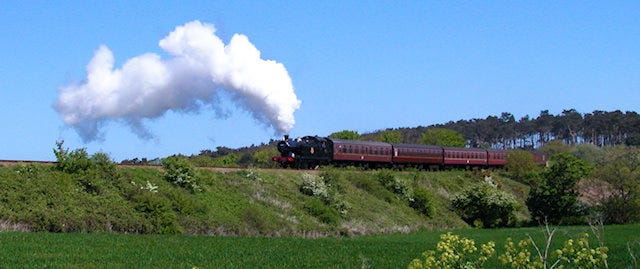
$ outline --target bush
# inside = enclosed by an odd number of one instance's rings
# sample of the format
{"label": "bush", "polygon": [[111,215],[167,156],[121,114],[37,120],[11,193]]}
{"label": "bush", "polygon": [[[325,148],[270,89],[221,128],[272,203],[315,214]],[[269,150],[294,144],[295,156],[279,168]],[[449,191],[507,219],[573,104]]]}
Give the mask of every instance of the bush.
{"label": "bush", "polygon": [[327,224],[334,225],[340,222],[340,216],[336,210],[328,206],[321,201],[314,199],[310,199],[305,203],[304,208],[308,213],[317,218],[322,222]]}
{"label": "bush", "polygon": [[469,224],[478,227],[482,227],[486,228],[510,226],[515,224],[515,212],[517,208],[517,200],[511,195],[497,189],[491,185],[486,183],[480,183],[470,187],[457,194],[453,200],[452,205],[461,217],[464,220]]}
{"label": "bush", "polygon": [[387,202],[388,203],[392,203],[397,201],[397,199],[393,193],[382,186],[380,182],[364,174],[356,174],[350,178],[350,180],[354,186],[369,193],[375,197],[377,197]]}
{"label": "bush", "polygon": [[432,193],[426,189],[422,188],[418,188],[414,190],[413,197],[412,201],[408,204],[414,209],[419,212],[428,217],[432,217],[434,214],[434,201],[433,203],[434,198]]}
{"label": "bush", "polygon": [[202,190],[198,183],[198,179],[195,168],[185,157],[179,156],[174,156],[166,158],[162,161],[162,165],[164,170],[164,177],[167,181],[176,185],[187,189],[193,192],[200,191]]}
{"label": "bush", "polygon": [[509,176],[514,179],[520,181],[524,183],[529,184],[536,181],[537,176],[539,168],[537,164],[534,161],[534,159],[531,153],[523,150],[515,150],[509,151],[506,161],[505,168],[508,172]]}
{"label": "bush", "polygon": [[377,176],[381,184],[390,191],[400,196],[405,200],[411,200],[412,196],[412,189],[410,185],[405,181],[396,177],[393,171],[385,169],[378,172]]}
{"label": "bush", "polygon": [[305,173],[303,176],[303,182],[300,188],[300,192],[306,195],[318,198],[326,205],[331,207],[338,211],[342,216],[346,216],[351,207],[346,201],[344,201],[338,191],[331,189],[331,185],[325,182],[325,178],[320,176],[316,176],[309,174]]}
{"label": "bush", "polygon": [[135,204],[135,209],[144,215],[146,220],[145,224],[146,226],[142,232],[147,233],[160,233],[164,234],[181,233],[183,232],[183,228],[178,223],[176,214],[172,209],[170,202],[165,198],[157,194],[150,192],[141,192],[133,197]]}
{"label": "bush", "polygon": [[54,169],[68,173],[76,173],[80,171],[84,171],[88,169],[92,166],[92,161],[91,161],[85,148],[80,148],[70,152],[68,148],[63,148],[64,141],[56,141],[56,148],[53,150],[57,160],[56,164],[54,165]]}

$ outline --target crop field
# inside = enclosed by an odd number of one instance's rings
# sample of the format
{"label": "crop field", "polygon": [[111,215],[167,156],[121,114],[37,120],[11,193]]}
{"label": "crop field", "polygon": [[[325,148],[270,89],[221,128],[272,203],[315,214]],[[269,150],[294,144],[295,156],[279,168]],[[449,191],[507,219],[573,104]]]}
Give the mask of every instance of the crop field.
{"label": "crop field", "polygon": [[[179,235],[130,235],[102,233],[34,233],[0,232],[0,267],[41,268],[224,268],[405,268],[411,260],[418,257],[425,250],[434,249],[440,235],[446,231],[344,238],[329,238],[307,239],[290,237],[278,238],[256,237],[222,237]],[[637,268],[632,258],[640,255],[640,225],[604,226],[604,241],[609,250],[609,268]],[[502,253],[504,241],[508,236],[518,241],[530,234],[540,246],[544,241],[544,235],[539,227],[481,230],[475,229],[459,229],[451,232],[476,240],[476,244],[495,241],[497,253]],[[557,249],[567,238],[575,238],[579,233],[592,231],[588,226],[559,227],[552,249]],[[493,258],[486,268],[500,267]],[[591,241],[595,247],[598,243],[592,234]]]}

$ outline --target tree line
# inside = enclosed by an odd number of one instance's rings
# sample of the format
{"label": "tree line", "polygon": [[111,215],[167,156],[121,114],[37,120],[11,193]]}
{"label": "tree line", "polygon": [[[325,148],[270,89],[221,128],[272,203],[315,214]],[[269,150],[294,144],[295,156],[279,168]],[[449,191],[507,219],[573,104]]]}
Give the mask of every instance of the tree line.
{"label": "tree line", "polygon": [[[464,120],[452,121],[442,124],[437,124],[425,127],[421,126],[413,128],[399,128],[394,130],[400,132],[405,143],[420,143],[423,135],[428,129],[440,128],[453,130],[463,135],[469,146],[474,147],[503,149],[522,148],[539,148],[552,140],[560,140],[569,145],[587,143],[599,146],[614,146],[619,145],[640,146],[640,115],[636,112],[630,111],[622,112],[618,110],[608,112],[598,110],[583,114],[573,109],[568,109],[557,115],[553,115],[547,110],[542,110],[537,117],[523,116],[518,121],[512,113],[504,112],[499,116],[489,116],[483,119],[479,118]],[[363,135],[367,140],[374,139],[383,131]]]}

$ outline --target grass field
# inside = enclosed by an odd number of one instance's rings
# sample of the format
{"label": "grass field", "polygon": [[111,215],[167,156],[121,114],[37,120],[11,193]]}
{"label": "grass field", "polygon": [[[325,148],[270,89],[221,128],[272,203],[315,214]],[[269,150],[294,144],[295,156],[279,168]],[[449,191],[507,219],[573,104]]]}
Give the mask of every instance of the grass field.
{"label": "grass field", "polygon": [[[306,239],[289,237],[281,238],[247,237],[221,237],[178,235],[132,235],[73,233],[32,233],[0,232],[0,268],[212,268],[405,268],[407,264],[427,249],[433,249],[444,231],[392,235],[345,238],[330,238]],[[609,248],[609,268],[635,268],[627,246],[629,242],[636,257],[640,254],[640,225],[604,226],[605,243]],[[529,234],[541,245],[544,239],[540,227],[527,228],[481,230],[473,229],[460,229],[453,232],[476,240],[477,245],[491,240],[496,242],[496,250],[501,254],[505,238],[510,237],[517,241],[523,239]],[[574,238],[581,232],[590,231],[589,227],[560,227],[555,242],[556,247],[569,238]],[[495,260],[487,268],[500,267]],[[597,244],[592,235],[592,244]]]}

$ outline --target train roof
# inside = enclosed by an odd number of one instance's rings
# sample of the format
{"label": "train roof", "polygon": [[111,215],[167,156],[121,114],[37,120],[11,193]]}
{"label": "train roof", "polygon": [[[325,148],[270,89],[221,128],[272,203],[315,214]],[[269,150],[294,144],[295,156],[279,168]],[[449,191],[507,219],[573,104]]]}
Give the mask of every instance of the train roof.
{"label": "train roof", "polygon": [[391,144],[395,147],[402,148],[422,149],[442,149],[442,147],[441,146],[427,145],[415,144],[397,143],[393,143]]}
{"label": "train roof", "polygon": [[374,146],[391,147],[391,144],[384,142],[369,141],[351,140],[340,139],[336,139],[328,138],[331,140],[335,143],[349,144],[354,145],[359,145]]}
{"label": "train roof", "polygon": [[485,152],[488,150],[481,148],[467,148],[449,147],[443,147],[443,148],[446,152],[447,150],[450,151],[454,150],[461,151],[478,152]]}

